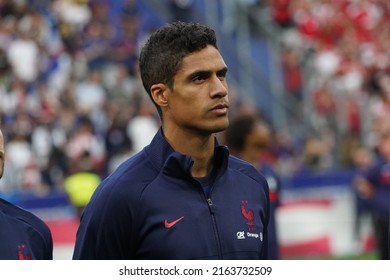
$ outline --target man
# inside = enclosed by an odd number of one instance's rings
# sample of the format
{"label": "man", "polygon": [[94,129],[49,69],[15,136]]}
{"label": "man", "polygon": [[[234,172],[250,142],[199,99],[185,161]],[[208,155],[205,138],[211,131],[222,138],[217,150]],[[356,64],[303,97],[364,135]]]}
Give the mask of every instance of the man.
{"label": "man", "polygon": [[[41,219],[29,212],[0,198],[0,259],[5,260],[49,260],[53,259],[53,245],[52,236],[49,228]],[[5,150],[4,137],[0,129],[0,179],[4,172]]]}
{"label": "man", "polygon": [[163,27],[152,34],[140,53],[140,72],[144,87],[156,106],[162,121],[162,126],[148,146],[126,161],[99,185],[83,213],[77,235],[73,259],[267,259],[267,228],[269,216],[268,184],[252,165],[229,155],[227,147],[218,145],[215,134],[228,128],[228,87],[226,79],[227,67],[217,47],[214,31],[206,26],[195,23],[176,22]]}
{"label": "man", "polygon": [[271,132],[268,126],[260,119],[251,113],[245,113],[234,118],[231,122],[228,129],[224,132],[225,141],[232,154],[250,163],[260,172],[265,176],[269,187],[270,199],[270,218],[268,228],[268,253],[269,259],[275,260],[280,259],[279,244],[277,236],[276,215],[276,211],[280,204],[279,195],[281,184],[280,177],[271,165],[262,159],[271,140]]}
{"label": "man", "polygon": [[73,206],[76,212],[77,217],[80,218],[83,211],[85,207],[89,201],[96,188],[100,184],[101,180],[100,176],[94,171],[93,164],[93,160],[89,152],[84,152],[72,165],[72,170],[70,174],[64,178],[64,189],[67,195],[69,200]]}
{"label": "man", "polygon": [[390,191],[390,128],[380,134],[380,140],[377,148],[379,155],[375,163],[367,171],[363,178],[360,178],[360,191],[371,200],[371,208],[374,227],[374,232],[376,240],[376,245],[379,259],[389,259],[389,250],[390,246],[388,237],[389,231],[389,219]]}

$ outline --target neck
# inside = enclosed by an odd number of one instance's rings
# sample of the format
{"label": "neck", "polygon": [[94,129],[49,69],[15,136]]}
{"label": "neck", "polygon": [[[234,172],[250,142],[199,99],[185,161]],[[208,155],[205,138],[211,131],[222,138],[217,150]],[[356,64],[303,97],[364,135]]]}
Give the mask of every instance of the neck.
{"label": "neck", "polygon": [[194,159],[194,164],[191,171],[193,177],[201,178],[202,177],[206,177],[211,171],[213,167],[213,159],[212,157],[208,158],[198,158],[192,157],[193,161]]}
{"label": "neck", "polygon": [[198,134],[191,133],[191,131],[175,130],[164,131],[164,135],[167,141],[172,147],[176,151],[183,154],[190,156],[194,162],[192,169],[192,177],[204,177],[208,175],[211,171],[213,167],[214,145],[214,135],[212,134],[202,136]]}

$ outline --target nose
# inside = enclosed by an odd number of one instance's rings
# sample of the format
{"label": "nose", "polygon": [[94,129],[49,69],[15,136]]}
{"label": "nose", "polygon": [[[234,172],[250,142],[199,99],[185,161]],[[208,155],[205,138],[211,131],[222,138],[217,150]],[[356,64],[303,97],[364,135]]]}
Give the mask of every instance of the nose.
{"label": "nose", "polygon": [[224,96],[228,95],[228,85],[225,77],[218,77],[216,74],[212,80],[212,82],[210,92],[212,97],[217,97],[215,96],[221,97],[226,97]]}

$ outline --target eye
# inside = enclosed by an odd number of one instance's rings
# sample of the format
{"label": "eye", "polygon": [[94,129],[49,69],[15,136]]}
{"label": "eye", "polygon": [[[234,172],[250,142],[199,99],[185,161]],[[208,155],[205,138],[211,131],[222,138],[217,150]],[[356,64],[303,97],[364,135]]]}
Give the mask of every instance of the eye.
{"label": "eye", "polygon": [[204,73],[200,73],[202,74],[199,74],[193,77],[192,80],[192,81],[197,82],[201,82],[207,79],[208,78],[206,74]]}
{"label": "eye", "polygon": [[224,80],[226,78],[227,74],[227,69],[223,69],[223,70],[217,72],[217,76],[221,79],[219,80]]}

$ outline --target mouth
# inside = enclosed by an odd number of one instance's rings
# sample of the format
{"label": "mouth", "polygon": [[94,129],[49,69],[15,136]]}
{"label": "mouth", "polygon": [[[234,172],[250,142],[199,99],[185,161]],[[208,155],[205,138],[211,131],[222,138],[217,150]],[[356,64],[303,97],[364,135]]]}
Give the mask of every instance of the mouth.
{"label": "mouth", "polygon": [[214,112],[218,114],[226,114],[228,112],[229,106],[228,104],[224,103],[220,104],[219,104],[213,107],[212,107],[210,111]]}

